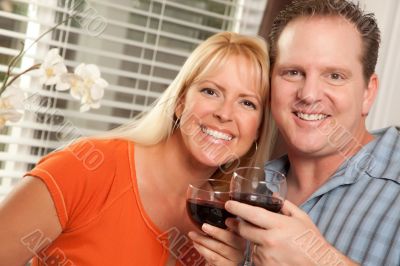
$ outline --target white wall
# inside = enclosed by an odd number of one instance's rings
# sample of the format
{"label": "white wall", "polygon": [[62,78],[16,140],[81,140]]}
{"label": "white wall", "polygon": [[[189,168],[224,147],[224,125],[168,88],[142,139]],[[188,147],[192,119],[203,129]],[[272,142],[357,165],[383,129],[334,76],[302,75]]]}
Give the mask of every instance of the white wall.
{"label": "white wall", "polygon": [[400,126],[400,53],[399,49],[400,45],[400,1],[396,0],[360,0],[361,6],[364,6],[367,11],[375,13],[382,36],[382,39],[377,68],[377,72],[380,79],[379,92],[378,97],[370,114],[367,123],[369,129],[375,129],[392,125],[396,125]]}

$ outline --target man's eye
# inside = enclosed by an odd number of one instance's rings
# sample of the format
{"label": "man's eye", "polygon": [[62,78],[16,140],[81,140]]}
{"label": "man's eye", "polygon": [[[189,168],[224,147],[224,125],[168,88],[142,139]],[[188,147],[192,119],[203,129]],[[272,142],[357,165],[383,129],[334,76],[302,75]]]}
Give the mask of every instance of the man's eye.
{"label": "man's eye", "polygon": [[330,78],[334,80],[336,80],[345,79],[342,77],[343,76],[337,73],[332,73],[331,75],[330,73]]}
{"label": "man's eye", "polygon": [[346,83],[347,79],[347,78],[344,74],[338,73],[329,73],[326,75],[327,81],[328,83],[332,85],[344,85]]}
{"label": "man's eye", "polygon": [[290,70],[284,70],[282,73],[283,78],[289,81],[297,81],[302,79],[304,75],[301,71],[293,69],[288,69]]}
{"label": "man's eye", "polygon": [[288,70],[287,73],[288,76],[296,76],[300,74],[300,72],[296,70]]}

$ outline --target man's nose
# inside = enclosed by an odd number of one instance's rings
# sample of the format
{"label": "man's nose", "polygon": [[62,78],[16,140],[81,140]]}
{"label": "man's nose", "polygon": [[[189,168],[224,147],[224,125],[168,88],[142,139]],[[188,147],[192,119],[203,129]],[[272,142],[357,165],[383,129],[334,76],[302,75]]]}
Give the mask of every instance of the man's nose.
{"label": "man's nose", "polygon": [[299,89],[298,87],[297,94],[298,100],[302,102],[304,104],[312,104],[319,101],[321,97],[323,90],[321,87],[322,84],[319,81],[317,77],[315,77],[309,76],[311,77],[306,77],[303,83],[299,85]]}

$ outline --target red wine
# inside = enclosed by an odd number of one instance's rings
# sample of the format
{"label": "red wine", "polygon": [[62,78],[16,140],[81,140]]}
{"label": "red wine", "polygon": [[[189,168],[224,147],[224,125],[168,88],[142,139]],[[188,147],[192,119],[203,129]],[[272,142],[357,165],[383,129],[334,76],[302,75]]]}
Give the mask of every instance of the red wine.
{"label": "red wine", "polygon": [[230,198],[237,201],[254,206],[260,207],[276,213],[280,211],[283,205],[283,201],[282,200],[268,195],[249,193],[244,193],[234,192],[230,194]]}
{"label": "red wine", "polygon": [[195,223],[200,229],[203,223],[207,223],[220,228],[226,229],[225,220],[231,217],[236,217],[231,214],[224,209],[224,202],[218,202],[202,200],[194,199],[188,199],[186,203],[187,213],[188,211],[189,216],[194,223]]}

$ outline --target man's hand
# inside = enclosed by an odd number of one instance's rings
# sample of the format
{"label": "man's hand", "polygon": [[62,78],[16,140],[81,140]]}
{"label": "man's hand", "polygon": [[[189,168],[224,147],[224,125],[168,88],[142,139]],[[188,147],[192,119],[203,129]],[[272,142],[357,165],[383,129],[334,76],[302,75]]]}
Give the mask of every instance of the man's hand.
{"label": "man's hand", "polygon": [[255,245],[253,251],[253,260],[256,265],[329,265],[357,265],[343,255],[326,241],[307,214],[289,201],[285,201],[280,214],[274,213],[261,208],[252,206],[234,201],[228,201],[225,205],[226,210],[242,219],[241,221],[236,220],[231,218],[227,220],[227,225],[244,238],[252,241]]}

